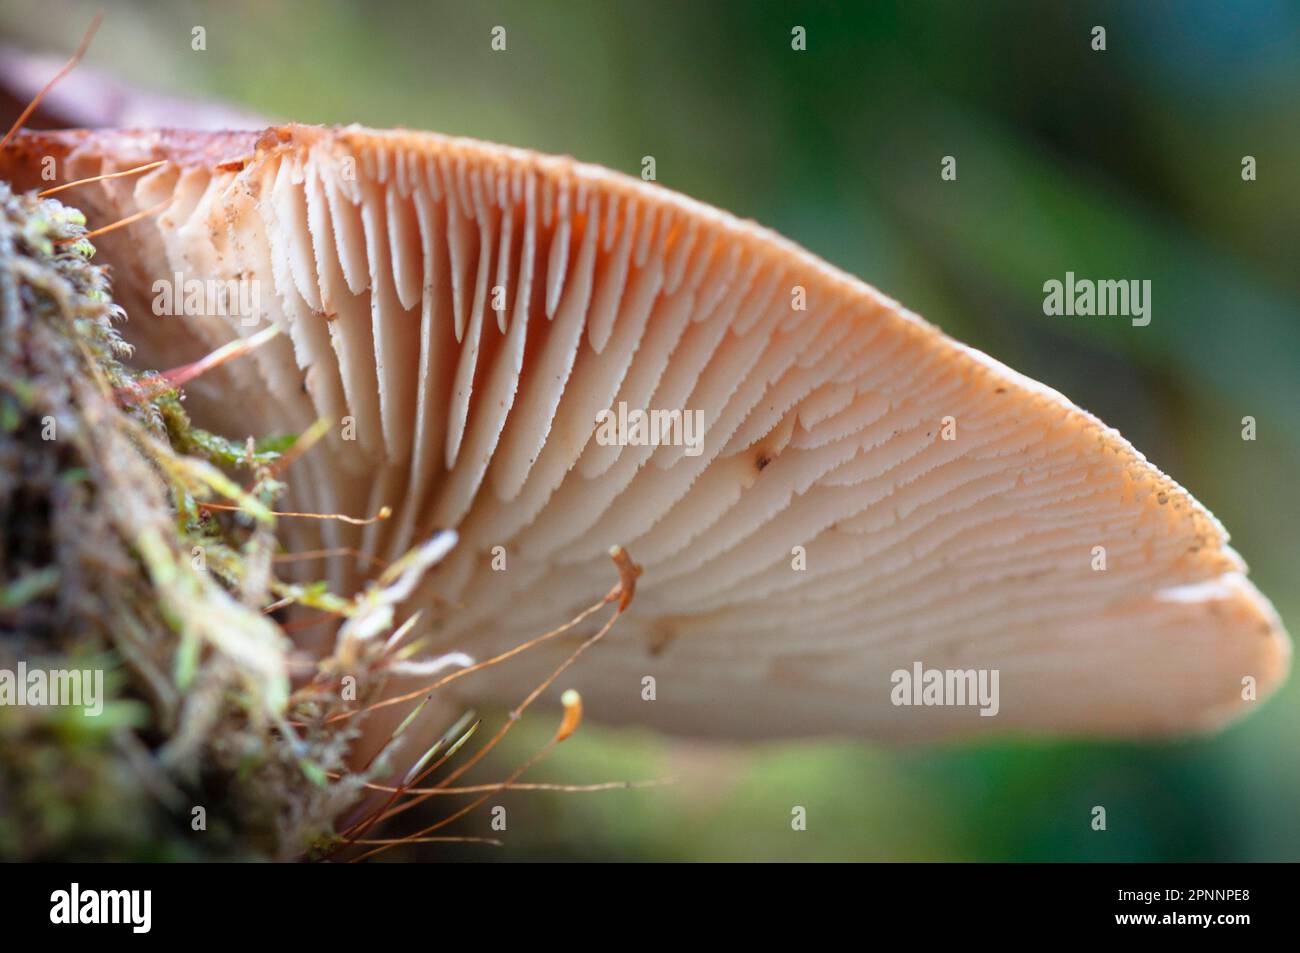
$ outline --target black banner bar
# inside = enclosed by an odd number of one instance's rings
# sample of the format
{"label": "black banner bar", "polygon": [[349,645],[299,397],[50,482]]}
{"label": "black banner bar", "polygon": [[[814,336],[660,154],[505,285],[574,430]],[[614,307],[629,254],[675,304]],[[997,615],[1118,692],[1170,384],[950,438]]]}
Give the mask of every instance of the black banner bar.
{"label": "black banner bar", "polygon": [[630,917],[648,928],[719,929],[734,937],[802,923],[890,935],[922,925],[927,941],[945,937],[1025,939],[1106,935],[1182,939],[1196,933],[1229,942],[1284,930],[1294,919],[1294,869],[1287,865],[853,865],[681,866],[671,871],[652,865],[618,867],[504,864],[429,868],[412,865],[295,865],[49,865],[0,867],[5,927],[8,937],[113,938],[121,942],[199,940],[205,943],[284,938],[310,942],[309,936],[326,933],[330,941],[377,942],[392,931],[417,930],[432,921],[444,928],[549,933],[558,922],[607,914]]}

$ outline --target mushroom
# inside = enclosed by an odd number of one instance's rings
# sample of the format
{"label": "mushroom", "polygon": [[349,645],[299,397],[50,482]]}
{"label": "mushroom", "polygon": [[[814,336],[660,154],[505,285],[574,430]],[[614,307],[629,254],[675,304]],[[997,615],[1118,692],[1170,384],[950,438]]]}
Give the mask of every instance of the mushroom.
{"label": "mushroom", "polygon": [[[413,597],[434,647],[487,656],[528,640],[608,589],[607,549],[622,544],[644,568],[635,604],[608,640],[567,674],[593,717],[707,737],[768,737],[842,733],[900,742],[998,731],[1144,737],[1214,729],[1279,685],[1289,666],[1290,640],[1212,514],[1111,429],[1058,393],[951,339],[889,298],[773,233],[655,185],[563,158],[426,133],[287,125],[260,133],[78,132],[24,134],[2,158],[16,184],[39,185],[40,159],[53,154],[64,182],[167,159],[150,173],[81,186],[76,199],[95,224],[166,205],[162,211],[99,239],[132,320],[125,331],[146,364],[170,367],[273,322],[289,332],[188,387],[195,420],[230,432],[302,431],[321,415],[340,422],[290,483],[294,508],[367,514],[389,505],[394,517],[365,527],[325,524],[326,542],[390,560],[442,528],[456,528],[460,543]],[[998,672],[1001,697],[995,718],[958,706],[897,706],[891,674],[917,667]],[[251,281],[260,289],[258,314],[153,316],[155,281]],[[448,687],[468,699],[513,700],[573,649],[561,638]],[[704,425],[699,446],[600,439],[599,423],[627,410],[683,412]],[[355,590],[369,567],[336,560],[330,584]]]}

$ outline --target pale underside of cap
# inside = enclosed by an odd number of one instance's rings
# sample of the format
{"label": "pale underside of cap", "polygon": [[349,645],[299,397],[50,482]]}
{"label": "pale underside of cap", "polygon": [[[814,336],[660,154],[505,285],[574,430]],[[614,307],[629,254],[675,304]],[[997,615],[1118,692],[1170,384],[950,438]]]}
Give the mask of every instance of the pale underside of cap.
{"label": "pale underside of cap", "polygon": [[[1210,729],[1258,704],[1286,675],[1291,643],[1215,518],[1113,431],[1057,393],[954,341],[880,293],[771,232],[651,184],[571,160],[425,133],[288,126],[262,134],[68,133],[23,136],[4,158],[11,179],[33,185],[39,157],[56,153],[62,182],[170,158],[151,173],[80,187],[74,195],[95,227],[168,200],[166,211],[98,241],[132,321],[123,331],[149,366],[173,366],[274,321],[289,333],[188,387],[197,422],[233,435],[300,432],[321,415],[342,423],[289,474],[292,508],[365,515],[391,505],[393,518],[370,526],[284,524],[286,548],[350,547],[389,561],[441,528],[456,528],[461,542],[413,600],[432,645],[486,657],[554,627],[607,592],[615,578],[606,551],[621,544],[644,569],[634,603],[606,640],[564,675],[593,717],[704,737],[777,737],[837,733],[900,741],[1007,732],[1144,736]],[[679,446],[603,446],[595,437],[597,412],[625,407],[701,412],[705,430],[698,456]],[[154,316],[154,281],[184,278],[257,281],[259,322],[217,315]],[[896,705],[894,672],[923,669],[998,671],[998,714],[983,717],[975,705]],[[571,651],[590,626],[453,685],[460,698],[514,703]],[[333,559],[327,574],[333,587],[355,590],[371,563]]]}

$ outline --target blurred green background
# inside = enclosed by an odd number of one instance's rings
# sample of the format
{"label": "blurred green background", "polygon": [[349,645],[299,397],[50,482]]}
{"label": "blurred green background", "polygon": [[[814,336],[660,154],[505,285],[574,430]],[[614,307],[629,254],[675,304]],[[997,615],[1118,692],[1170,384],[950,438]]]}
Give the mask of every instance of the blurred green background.
{"label": "blurred green background", "polygon": [[[642,156],[654,155],[660,183],[765,224],[884,290],[950,333],[1053,387],[1112,424],[1216,513],[1293,632],[1300,617],[1300,510],[1294,500],[1300,456],[1300,5],[1277,2],[1085,3],[892,3],[588,2],[84,2],[5,0],[0,27],[10,43],[67,54],[99,5],[109,12],[87,62],[143,87],[214,99],[294,121],[425,128],[562,153],[638,175]],[[1300,689],[1295,678],[1257,713],[1216,738],[1155,745],[1038,742],[895,751],[850,741],[723,749],[587,725],[527,778],[577,783],[674,776],[675,785],[636,791],[506,794],[508,847],[440,848],[431,856],[486,859],[1300,860],[1300,770],[1296,734]],[[1069,270],[1080,276],[1151,279],[1154,320],[1142,329],[1120,319],[1044,317],[1042,283]],[[555,727],[550,715],[529,716],[482,779],[498,777],[540,745]],[[1107,807],[1108,831],[1090,830],[1092,805]],[[958,181],[940,182],[940,160],[957,158]],[[807,807],[807,831],[791,830],[791,806]],[[507,52],[490,50],[490,29],[507,28]],[[1242,416],[1258,419],[1258,440],[1242,442]],[[1092,26],[1107,28],[1107,51],[1090,49]],[[1244,155],[1258,160],[1258,181],[1241,181]],[[792,26],[807,28],[807,51],[791,50]],[[191,51],[191,28],[206,27],[207,51]],[[462,832],[491,834],[482,812]]]}

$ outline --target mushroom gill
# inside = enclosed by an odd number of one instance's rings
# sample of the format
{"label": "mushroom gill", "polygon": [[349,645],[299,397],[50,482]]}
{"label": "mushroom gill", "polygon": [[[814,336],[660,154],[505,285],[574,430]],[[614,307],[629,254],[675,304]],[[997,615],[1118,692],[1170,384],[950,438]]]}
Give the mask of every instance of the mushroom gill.
{"label": "mushroom gill", "polygon": [[[441,528],[456,528],[461,541],[415,596],[434,647],[492,655],[551,627],[608,590],[607,549],[622,544],[644,568],[635,605],[608,640],[569,673],[593,717],[718,738],[843,733],[903,741],[1000,730],[1134,736],[1210,729],[1244,710],[1243,679],[1253,679],[1262,698],[1284,678],[1290,641],[1214,517],[1117,434],[1057,393],[950,339],[893,301],[773,233],[659,187],[572,160],[426,133],[288,126],[257,133],[84,132],[23,134],[1,161],[16,185],[39,185],[40,159],[53,154],[62,182],[168,159],[146,175],[82,186],[76,198],[93,224],[167,204],[163,212],[99,239],[143,364],[171,367],[274,321],[289,333],[187,387],[195,421],[228,433],[301,432],[322,415],[338,422],[289,486],[294,509],[363,515],[391,506],[393,518],[370,525],[286,526],[285,546],[349,546],[389,561]],[[891,673],[917,664],[1000,672],[1000,711],[992,719],[955,707],[900,708],[890,703]],[[599,441],[596,415],[622,408],[700,413],[700,447]],[[257,314],[154,316],[155,281],[253,282]],[[573,649],[561,639],[451,686],[465,698],[512,701]],[[353,592],[370,566],[334,559],[330,585]],[[657,701],[642,700],[644,677],[657,678]]]}

